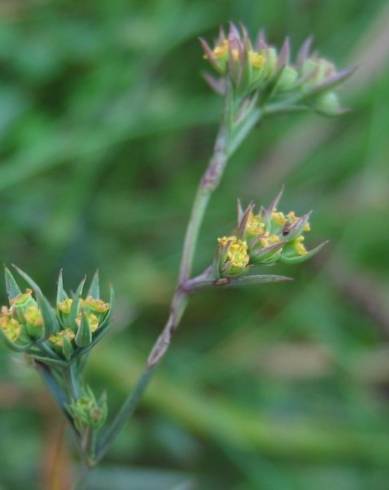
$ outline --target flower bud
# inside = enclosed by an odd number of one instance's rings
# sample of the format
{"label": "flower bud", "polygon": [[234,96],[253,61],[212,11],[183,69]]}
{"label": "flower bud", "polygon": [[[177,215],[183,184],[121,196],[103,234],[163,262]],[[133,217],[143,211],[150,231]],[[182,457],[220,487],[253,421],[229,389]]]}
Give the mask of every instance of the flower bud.
{"label": "flower bud", "polygon": [[75,337],[75,334],[72,329],[68,328],[67,328],[55,334],[50,336],[48,340],[52,347],[58,352],[62,354],[64,353],[64,339],[65,339],[71,343],[72,343]]}
{"label": "flower bud", "polygon": [[42,314],[39,308],[35,305],[31,305],[23,313],[24,317],[24,321],[27,333],[31,338],[36,339],[41,337],[44,324]]}
{"label": "flower bud", "polygon": [[16,343],[20,339],[22,332],[22,327],[18,320],[12,317],[10,310],[4,305],[1,310],[0,321],[0,328],[7,339],[12,343]]}
{"label": "flower bud", "polygon": [[282,91],[289,91],[295,89],[297,85],[299,76],[298,72],[295,68],[290,65],[286,65],[283,69],[279,79],[277,83],[277,90]]}
{"label": "flower bud", "polygon": [[69,412],[73,419],[78,430],[82,431],[88,428],[97,429],[101,428],[104,424],[107,418],[108,410],[106,397],[104,393],[99,400],[96,400],[95,396],[91,389],[87,387],[82,396],[76,400],[73,400],[68,409]]}
{"label": "flower bud", "polygon": [[271,265],[279,261],[293,263],[307,259],[314,255],[322,247],[320,246],[308,252],[304,245],[304,233],[310,232],[309,213],[299,217],[293,210],[286,214],[276,209],[282,194],[281,192],[273,201],[268,208],[261,208],[257,214],[252,203],[244,211],[238,201],[238,223],[236,235],[219,238],[218,270],[221,277],[239,275],[246,271],[252,265]]}
{"label": "flower bud", "polygon": [[343,111],[339,101],[338,95],[333,91],[331,91],[318,96],[314,102],[313,107],[319,112],[325,115],[332,116],[337,115]]}

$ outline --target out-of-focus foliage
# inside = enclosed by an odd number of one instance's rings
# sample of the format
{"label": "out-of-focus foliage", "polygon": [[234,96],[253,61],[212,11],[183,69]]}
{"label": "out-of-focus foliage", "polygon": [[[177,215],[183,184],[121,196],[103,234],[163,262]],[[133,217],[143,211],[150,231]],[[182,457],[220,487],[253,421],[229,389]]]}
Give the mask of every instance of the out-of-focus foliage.
{"label": "out-of-focus foliage", "polygon": [[[389,476],[389,377],[388,244],[389,128],[388,7],[384,0],[271,1],[97,0],[3,0],[0,4],[0,255],[2,262],[16,262],[48,290],[63,266],[66,288],[76,287],[83,271],[99,267],[104,280],[112,279],[117,293],[115,332],[95,350],[88,381],[96,387],[107,385],[117,406],[132,384],[156,335],[164,322],[175,279],[183,234],[194,191],[210,151],[221,107],[200,76],[204,63],[196,37],[213,38],[219,24],[241,19],[253,32],[263,24],[271,40],[280,41],[288,33],[296,47],[312,32],[319,50],[339,65],[360,64],[357,74],[344,88],[342,98],[354,110],[339,119],[320,120],[318,116],[292,115],[267,120],[250,138],[234,158],[212,203],[203,232],[197,266],[205,266],[214,252],[217,237],[232,226],[236,197],[265,202],[286,184],[285,205],[300,211],[314,207],[312,241],[332,240],[319,262],[286,270],[278,266],[270,272],[295,275],[294,283],[263,286],[251,289],[209,292],[195,296],[170,352],[146,396],[144,404],[117,441],[101,468],[91,475],[90,488],[189,489],[187,481],[200,481],[197,488],[260,489],[386,489]],[[64,489],[72,477],[68,454],[57,450],[61,435],[58,430],[60,418],[46,396],[39,378],[0,346],[0,489],[52,488],[56,469]]]}

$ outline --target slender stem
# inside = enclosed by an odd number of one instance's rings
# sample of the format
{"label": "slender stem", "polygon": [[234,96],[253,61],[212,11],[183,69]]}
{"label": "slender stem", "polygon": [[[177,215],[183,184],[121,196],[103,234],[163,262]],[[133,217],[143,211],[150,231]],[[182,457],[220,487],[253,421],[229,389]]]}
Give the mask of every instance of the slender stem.
{"label": "slender stem", "polygon": [[65,378],[70,398],[77,400],[80,396],[80,392],[79,377],[76,372],[77,368],[75,364],[72,363],[64,369],[64,378]]}
{"label": "slender stem", "polygon": [[102,435],[97,445],[95,464],[104,456],[110,445],[127,420],[133,413],[138,403],[151,380],[157,366],[170,346],[172,337],[180,322],[187,306],[190,291],[186,287],[191,275],[195,252],[201,227],[210,198],[220,183],[228,160],[233,153],[259,120],[262,114],[260,110],[254,108],[254,104],[249,104],[243,113],[239,101],[233,99],[232,94],[227,94],[224,115],[216,140],[213,153],[206,170],[200,181],[194,200],[185,236],[179,274],[177,287],[172,299],[169,316],[164,328],[150,352],[146,366],[132,391],[125,401],[111,424]]}
{"label": "slender stem", "polygon": [[179,284],[181,284],[190,277],[194,254],[197,244],[199,233],[210,198],[220,181],[227,162],[227,149],[228,133],[224,124],[222,124],[217,137],[212,158],[209,163],[208,167],[201,180],[193,203],[191,215],[187,228],[183,248],[179,278]]}
{"label": "slender stem", "polygon": [[97,446],[95,459],[94,463],[97,464],[104,456],[114,439],[125,423],[134,411],[148,384],[154,372],[154,368],[146,368],[139,379],[136,385],[133,389],[130,396],[125,401],[120,410],[111,424],[103,434]]}

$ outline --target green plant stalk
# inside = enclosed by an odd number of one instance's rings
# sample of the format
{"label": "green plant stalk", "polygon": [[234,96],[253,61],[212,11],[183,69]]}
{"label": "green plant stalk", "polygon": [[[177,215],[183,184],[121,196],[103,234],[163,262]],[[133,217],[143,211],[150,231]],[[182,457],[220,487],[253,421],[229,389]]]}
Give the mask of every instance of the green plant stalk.
{"label": "green plant stalk", "polygon": [[96,465],[103,457],[118,433],[135,410],[153,376],[157,366],[166,353],[170,345],[172,337],[180,322],[187,306],[190,289],[186,287],[191,275],[194,257],[200,231],[210,199],[220,182],[229,159],[241,143],[247,136],[261,118],[262,112],[252,106],[247,112],[241,124],[234,128],[234,121],[241,101],[234,100],[231,94],[227,94],[223,120],[216,139],[213,153],[206,170],[201,179],[195,197],[185,236],[177,287],[172,299],[169,316],[164,328],[150,352],[146,366],[128,397],[124,402],[118,413],[97,442],[96,456],[93,461]]}
{"label": "green plant stalk", "polygon": [[95,466],[104,456],[111,444],[126,422],[136,409],[137,405],[145,390],[151,378],[154,371],[154,367],[147,367],[143,372],[141,376],[138,380],[129,397],[124,402],[121,408],[111,424],[102,434],[101,438],[96,442],[96,451],[95,455],[90,455],[90,463]]}

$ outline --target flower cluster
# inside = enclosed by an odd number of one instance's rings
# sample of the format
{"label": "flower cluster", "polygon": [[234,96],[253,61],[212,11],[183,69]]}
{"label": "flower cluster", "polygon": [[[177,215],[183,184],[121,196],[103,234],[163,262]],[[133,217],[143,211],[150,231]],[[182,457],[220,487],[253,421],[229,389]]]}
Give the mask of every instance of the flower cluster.
{"label": "flower cluster", "polygon": [[228,236],[224,236],[218,239],[218,245],[216,261],[216,278],[239,276],[248,272],[253,266],[262,265],[272,265],[278,262],[293,264],[302,262],[308,259],[318,252],[324,244],[321,244],[308,252],[304,244],[305,233],[310,231],[309,213],[299,217],[292,211],[286,214],[276,209],[281,195],[279,195],[268,208],[262,208],[256,213],[254,204],[250,204],[245,210],[238,206],[238,224],[235,234]]}
{"label": "flower cluster", "polygon": [[240,30],[232,23],[227,34],[222,29],[212,49],[207,42],[201,39],[205,57],[221,78],[217,79],[209,75],[206,76],[208,82],[218,92],[224,94],[229,83],[236,93],[245,96],[258,92],[261,103],[266,102],[270,99],[277,102],[287,101],[297,107],[311,106],[317,111],[327,115],[333,115],[343,112],[334,88],[352,73],[354,69],[348,69],[337,71],[334,64],[325,59],[310,53],[311,39],[307,40],[301,47],[294,63],[290,61],[290,44],[287,38],[279,51],[273,46],[268,43],[263,32],[259,33],[255,42],[251,40],[243,25]]}
{"label": "flower cluster", "polygon": [[75,423],[76,428],[81,432],[87,428],[100,429],[105,424],[108,412],[106,395],[104,392],[98,401],[90,387],[86,387],[83,394],[77,399],[72,400],[72,401],[67,408]]}
{"label": "flower cluster", "polygon": [[21,270],[17,269],[19,273],[26,281],[30,287],[24,291],[21,290],[10,270],[6,268],[5,275],[9,305],[1,307],[0,322],[0,331],[9,346],[16,351],[24,351],[36,359],[43,361],[48,364],[52,363],[69,362],[86,351],[98,341],[108,326],[111,309],[111,303],[101,300],[98,274],[94,276],[87,294],[82,298],[85,279],[70,297],[63,287],[62,274],[59,275],[56,306],[52,307],[35,282]]}

